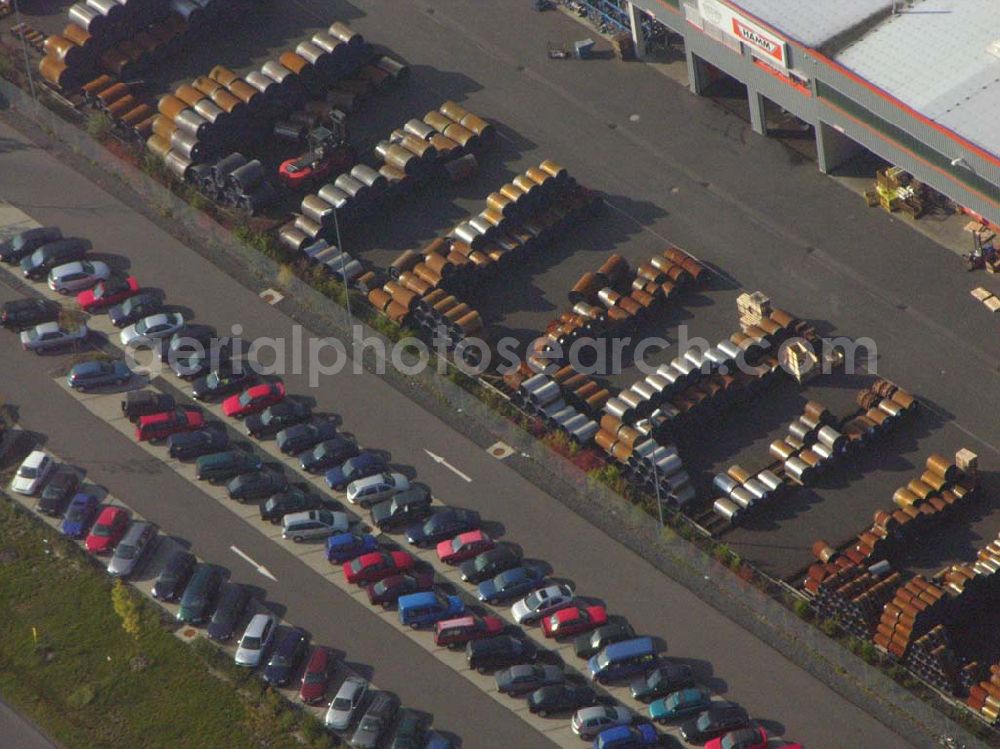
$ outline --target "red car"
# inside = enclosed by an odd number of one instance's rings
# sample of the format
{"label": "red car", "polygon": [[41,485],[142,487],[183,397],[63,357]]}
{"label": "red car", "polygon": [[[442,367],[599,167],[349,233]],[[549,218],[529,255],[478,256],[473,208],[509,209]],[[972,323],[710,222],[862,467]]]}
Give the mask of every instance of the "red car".
{"label": "red car", "polygon": [[456,564],[474,557],[480,553],[492,549],[495,542],[486,534],[480,530],[474,530],[460,534],[454,538],[438,543],[437,548],[437,553],[441,561],[448,564]]}
{"label": "red car", "polygon": [[189,431],[201,428],[205,422],[203,414],[199,410],[181,407],[171,411],[161,412],[140,417],[136,430],[136,437],[138,441],[153,440],[163,440],[173,434]]}
{"label": "red car", "polygon": [[417,592],[430,590],[433,586],[433,572],[423,572],[415,573],[411,572],[407,574],[395,574],[384,578],[366,587],[366,591],[371,604],[386,607],[396,604],[401,596]]}
{"label": "red car", "polygon": [[336,657],[326,647],[316,647],[309,659],[302,677],[299,697],[305,704],[317,704],[323,701],[329,681],[336,669]]}
{"label": "red car", "polygon": [[107,507],[100,514],[85,541],[85,547],[87,551],[96,554],[107,554],[112,552],[124,534],[128,526],[129,518],[127,511],[120,507]]}
{"label": "red car", "polygon": [[239,418],[262,411],[268,407],[284,400],[286,393],[283,383],[279,382],[261,384],[248,388],[238,395],[231,396],[223,401],[223,410],[226,416],[230,417]]}
{"label": "red car", "polygon": [[117,304],[138,293],[139,287],[137,280],[132,276],[125,278],[111,279],[100,282],[92,288],[83,291],[77,295],[77,301],[84,311],[92,313],[102,311],[113,305]]}
{"label": "red car", "polygon": [[561,638],[589,631],[606,623],[608,618],[604,606],[581,606],[577,605],[559,610],[542,619],[542,625],[546,638]]}
{"label": "red car", "polygon": [[755,727],[750,727],[728,732],[722,736],[711,740],[705,744],[705,749],[767,749],[768,743],[768,736],[763,728]]}
{"label": "red car", "polygon": [[489,615],[484,617],[468,616],[437,622],[434,638],[435,645],[453,648],[463,647],[468,641],[491,637],[502,632],[505,627],[504,621],[498,616]]}
{"label": "red car", "polygon": [[395,574],[407,571],[413,568],[415,561],[411,555],[404,551],[380,551],[362,555],[342,566],[347,583],[364,584],[373,583]]}

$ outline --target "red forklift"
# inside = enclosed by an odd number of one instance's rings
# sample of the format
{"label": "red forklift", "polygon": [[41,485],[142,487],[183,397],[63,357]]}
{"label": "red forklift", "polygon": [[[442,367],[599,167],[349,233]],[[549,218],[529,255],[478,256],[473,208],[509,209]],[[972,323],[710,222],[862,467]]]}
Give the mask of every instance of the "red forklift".
{"label": "red forklift", "polygon": [[357,161],[356,150],[347,143],[345,119],[341,117],[330,121],[330,127],[318,127],[308,133],[308,150],[300,156],[282,162],[279,168],[279,180],[291,190],[304,191],[324,182],[330,175],[349,170]]}

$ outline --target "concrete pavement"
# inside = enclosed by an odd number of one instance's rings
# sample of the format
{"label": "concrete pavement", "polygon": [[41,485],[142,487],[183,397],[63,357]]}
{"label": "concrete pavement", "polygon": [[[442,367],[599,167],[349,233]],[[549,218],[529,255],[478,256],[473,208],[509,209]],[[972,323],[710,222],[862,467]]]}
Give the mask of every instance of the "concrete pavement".
{"label": "concrete pavement", "polygon": [[0,699],[0,734],[3,738],[4,745],[12,749],[60,749],[57,745],[51,741],[32,723],[5,702]]}

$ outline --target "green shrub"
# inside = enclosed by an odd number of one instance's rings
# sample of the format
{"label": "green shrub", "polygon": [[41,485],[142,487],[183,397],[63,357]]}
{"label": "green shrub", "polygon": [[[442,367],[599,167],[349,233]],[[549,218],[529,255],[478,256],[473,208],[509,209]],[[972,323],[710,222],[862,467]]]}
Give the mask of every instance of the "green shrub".
{"label": "green shrub", "polygon": [[129,634],[137,639],[143,631],[143,622],[141,612],[141,603],[137,596],[117,578],[112,587],[111,594],[114,610],[121,620],[123,629]]}
{"label": "green shrub", "polygon": [[109,136],[113,127],[113,121],[105,112],[96,112],[89,115],[86,124],[86,129],[89,135],[100,142],[104,142]]}

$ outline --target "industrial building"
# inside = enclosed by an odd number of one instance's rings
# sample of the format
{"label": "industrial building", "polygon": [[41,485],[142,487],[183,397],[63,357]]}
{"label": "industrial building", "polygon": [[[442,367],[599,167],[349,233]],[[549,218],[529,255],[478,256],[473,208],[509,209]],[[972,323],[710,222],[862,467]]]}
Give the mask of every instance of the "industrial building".
{"label": "industrial building", "polygon": [[683,38],[691,91],[699,95],[722,76],[729,76],[745,86],[753,130],[767,135],[766,103],[770,101],[800,120],[815,133],[818,168],[829,174],[865,148],[947,197],[978,218],[1000,226],[1000,24],[1000,10],[994,0],[838,0],[834,2],[804,2],[800,0],[593,0],[583,3],[607,25],[630,31],[640,57],[651,27],[661,24]]}

